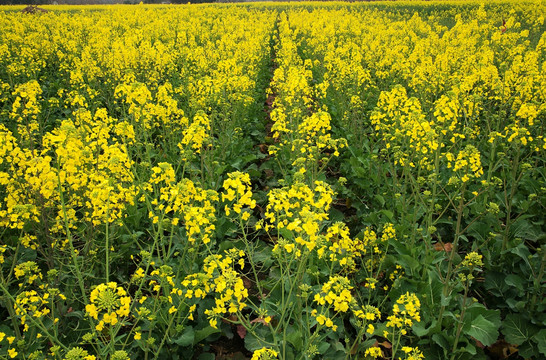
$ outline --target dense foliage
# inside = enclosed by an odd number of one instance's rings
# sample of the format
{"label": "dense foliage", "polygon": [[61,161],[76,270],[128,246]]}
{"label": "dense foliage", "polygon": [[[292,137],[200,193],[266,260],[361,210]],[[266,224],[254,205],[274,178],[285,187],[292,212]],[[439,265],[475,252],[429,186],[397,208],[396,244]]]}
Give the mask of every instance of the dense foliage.
{"label": "dense foliage", "polygon": [[546,67],[545,2],[480,2],[321,3],[161,6],[47,6],[48,12],[24,15],[18,7],[0,7],[0,359],[204,359],[238,357],[254,359],[460,359],[537,358],[546,356],[545,243],[546,172],[545,168]]}

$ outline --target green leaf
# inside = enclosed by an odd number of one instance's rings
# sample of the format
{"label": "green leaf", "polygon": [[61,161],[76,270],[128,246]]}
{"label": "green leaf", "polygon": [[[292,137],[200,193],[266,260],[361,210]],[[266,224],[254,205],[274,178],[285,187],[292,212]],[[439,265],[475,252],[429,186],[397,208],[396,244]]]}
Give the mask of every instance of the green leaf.
{"label": "green leaf", "polygon": [[440,302],[442,306],[448,306],[452,299],[452,297],[451,295],[445,296],[442,294],[441,296],[441,300]]}
{"label": "green leaf", "polygon": [[543,329],[533,336],[533,340],[538,343],[538,349],[541,354],[546,355],[546,329]]}
{"label": "green leaf", "polygon": [[520,345],[530,338],[532,333],[533,335],[536,331],[536,327],[530,324],[529,320],[520,314],[508,314],[503,323],[503,327],[501,331],[505,337],[506,341],[511,344]]}
{"label": "green leaf", "polygon": [[194,344],[196,344],[200,342],[209,336],[220,331],[219,329],[216,329],[210,326],[205,327],[205,328],[195,331],[194,336]]}
{"label": "green leaf", "polygon": [[450,349],[450,345],[449,341],[445,338],[445,335],[438,333],[437,333],[432,336],[432,340],[437,344],[443,348],[444,350],[448,350]]}
{"label": "green leaf", "polygon": [[433,320],[429,327],[425,329],[425,325],[422,322],[416,323],[412,326],[412,329],[415,334],[419,337],[423,337],[430,334],[431,331],[435,330],[437,324],[437,320]]}
{"label": "green leaf", "polygon": [[414,270],[418,269],[421,265],[415,258],[409,255],[399,255],[399,264],[404,267],[408,269]]}
{"label": "green leaf", "polygon": [[215,359],[215,355],[212,353],[203,353],[199,355],[198,360],[213,360]]}
{"label": "green leaf", "polygon": [[247,169],[247,171],[251,178],[260,178],[262,173],[262,172],[256,169]]}
{"label": "green leaf", "polygon": [[481,315],[478,315],[472,322],[469,328],[465,333],[470,336],[481,342],[483,345],[488,346],[493,344],[497,340],[498,336],[498,327],[492,322],[488,320]]}
{"label": "green leaf", "polygon": [[380,212],[384,215],[386,216],[389,221],[393,221],[394,215],[394,213],[392,211],[384,209],[383,208]]}
{"label": "green leaf", "polygon": [[302,335],[299,331],[295,330],[294,331],[290,331],[286,336],[286,340],[291,344],[293,345],[296,351],[298,351],[302,349],[303,344]]}
{"label": "green leaf", "polygon": [[343,221],[345,217],[344,213],[334,208],[331,208],[329,214],[330,220],[333,222]]}
{"label": "green leaf", "polygon": [[281,237],[287,239],[293,239],[295,238],[294,233],[286,228],[281,228],[283,229],[279,229],[279,232]]}
{"label": "green leaf", "polygon": [[429,331],[429,329],[426,329],[423,323],[415,323],[412,328],[413,332],[419,337],[422,337],[427,335]]}
{"label": "green leaf", "polygon": [[476,347],[470,342],[468,342],[464,348],[465,351],[470,354],[473,355],[473,360],[474,358],[474,357],[477,353]]}
{"label": "green leaf", "polygon": [[489,321],[491,321],[498,329],[501,325],[500,310],[489,310],[485,308],[485,306],[477,302],[467,308],[464,318],[464,324],[471,324],[474,319],[481,315],[482,316]]}
{"label": "green leaf", "polygon": [[334,349],[338,352],[345,352],[345,348],[343,344],[342,344],[338,341],[337,340],[334,344]]}
{"label": "green leaf", "polygon": [[173,343],[175,343],[180,346],[184,347],[188,346],[193,345],[195,337],[195,332],[192,326],[188,326],[184,328],[182,332],[178,338],[173,340]]}
{"label": "green leaf", "polygon": [[485,288],[490,291],[493,295],[498,296],[503,296],[504,291],[508,288],[504,280],[504,274],[497,272],[489,272],[485,277]]}
{"label": "green leaf", "polygon": [[385,200],[384,197],[378,194],[376,194],[375,196],[374,194],[374,199],[379,202],[382,208],[385,204]]}
{"label": "green leaf", "polygon": [[319,354],[324,354],[330,347],[330,343],[326,342],[322,342],[318,347],[317,351],[318,351]]}
{"label": "green leaf", "polygon": [[506,302],[510,308],[511,309],[516,312],[520,312],[521,311],[525,308],[526,304],[526,302],[524,301],[517,301],[516,299],[510,298],[508,298],[507,297]]}
{"label": "green leaf", "polygon": [[433,304],[440,301],[442,296],[443,285],[440,278],[439,279],[438,272],[435,270],[428,270],[428,283],[427,292],[431,293],[430,294],[430,298]]}
{"label": "green leaf", "polygon": [[537,242],[539,238],[543,235],[542,231],[531,223],[525,218],[520,218],[511,225],[510,229],[511,234],[513,238],[519,238],[532,241]]}
{"label": "green leaf", "polygon": [[531,266],[528,259],[531,254],[530,253],[529,249],[522,243],[520,244],[514,248],[510,249],[509,252],[518,256],[526,263],[528,267],[532,267]]}
{"label": "green leaf", "polygon": [[518,353],[522,358],[527,359],[531,359],[535,358],[538,354],[533,345],[531,341],[527,341],[522,344],[522,345],[518,347]]}
{"label": "green leaf", "polygon": [[434,344],[431,344],[431,346],[424,347],[422,350],[425,359],[443,359],[449,357],[446,355],[447,351],[442,349],[442,348]]}
{"label": "green leaf", "polygon": [[254,262],[261,263],[263,264],[264,268],[267,268],[271,266],[271,265],[274,261],[274,259],[272,255],[271,247],[265,245],[262,249],[254,251],[252,254],[253,260]]}
{"label": "green leaf", "polygon": [[261,339],[252,333],[250,332],[245,336],[244,343],[245,343],[245,347],[248,351],[252,351],[252,352],[261,348],[265,346],[265,342]]}
{"label": "green leaf", "polygon": [[73,311],[68,313],[67,313],[63,316],[70,317],[75,317],[79,319],[83,319],[84,315],[82,311]]}
{"label": "green leaf", "polygon": [[504,280],[507,285],[514,287],[519,290],[523,290],[524,285],[523,283],[523,279],[517,275],[513,274],[510,274],[506,276]]}

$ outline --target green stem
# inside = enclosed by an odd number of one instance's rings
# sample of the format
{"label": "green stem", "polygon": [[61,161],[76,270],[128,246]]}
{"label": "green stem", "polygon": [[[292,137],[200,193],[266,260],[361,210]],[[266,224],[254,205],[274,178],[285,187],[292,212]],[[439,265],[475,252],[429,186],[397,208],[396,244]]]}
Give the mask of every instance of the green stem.
{"label": "green stem", "polygon": [[[400,331],[398,335],[398,337],[396,343],[393,341],[392,348],[392,358],[393,360],[397,358],[395,357],[400,343],[401,335],[402,337],[402,332]],[[395,336],[393,332],[393,340]],[[393,331],[394,333],[394,329],[393,327]]]}
{"label": "green stem", "polygon": [[[62,189],[60,177],[58,177],[58,188],[62,211],[66,234],[70,248],[71,259],[73,263],[76,274],[77,280],[81,293],[84,304],[86,305],[88,304],[88,300],[86,292],[82,273],[78,263],[78,260],[76,256],[76,250],[74,246],[73,239],[71,233],[67,215],[67,211]],[[89,318],[90,329],[93,329],[93,322],[91,318]],[[60,157],[57,163],[58,169],[58,174],[60,174]]]}
{"label": "green stem", "polygon": [[[41,321],[37,321],[33,316],[27,316],[26,319],[33,323],[33,325],[39,328],[48,338],[51,342],[56,344],[66,351],[69,348],[59,341],[57,337],[49,333],[47,329]],[[15,306],[21,311],[21,313],[26,313],[26,310],[18,305],[15,298],[10,294],[8,290],[3,283],[0,283],[0,288],[8,298],[14,305],[14,307],[10,307],[12,312]],[[8,307],[8,311],[10,310]],[[12,318],[15,319],[15,317]]]}
{"label": "green stem", "polygon": [[249,242],[247,236],[247,232],[245,231],[245,227],[242,219],[240,215],[239,217],[239,225],[241,229],[243,237],[243,240],[245,244],[245,248],[247,256],[247,258],[249,261],[254,278],[255,283],[258,289],[259,295],[262,296],[263,292],[260,282],[259,282],[257,270],[251,255],[255,252],[251,251]]}
{"label": "green stem", "polygon": [[106,283],[109,283],[109,261],[110,263],[109,254],[109,250],[110,252],[109,245],[109,195],[108,193],[108,198],[106,212],[105,236],[105,267]]}
{"label": "green stem", "polygon": [[546,260],[546,252],[543,247],[539,249],[542,253],[541,266],[539,271],[538,276],[534,277],[534,282],[535,292],[533,295],[531,302],[531,308],[534,309],[536,305],[537,301],[537,295],[540,291],[543,276],[544,276]]}
{"label": "green stem", "polygon": [[457,329],[455,339],[453,345],[452,351],[451,360],[455,360],[457,347],[461,332],[464,322],[464,318],[466,310],[466,302],[468,294],[469,287],[469,283],[467,279],[465,286],[465,289],[463,298],[463,302],[462,306],[463,306],[458,324],[457,325]]}
{"label": "green stem", "polygon": [[502,249],[502,253],[506,250],[508,242],[509,237],[509,233],[512,221],[511,220],[512,207],[511,203],[516,191],[519,180],[520,179],[516,179],[516,176],[519,165],[520,146],[518,145],[515,158],[511,168],[511,182],[510,180],[511,187],[509,197],[507,194],[506,188],[507,184],[505,182],[505,188],[504,192],[505,196],[505,205],[507,209],[507,212],[505,224],[505,229],[503,238]]}
{"label": "green stem", "polygon": [[[453,265],[454,254],[457,253],[458,243],[461,233],[460,231],[461,229],[462,218],[464,206],[464,197],[463,195],[466,187],[464,183],[461,188],[460,195],[459,205],[457,209],[457,220],[456,227],[455,236],[453,244],[448,260],[448,268],[446,276],[443,280],[443,296],[447,297],[451,291],[451,280]],[[441,329],[443,317],[446,305],[442,305],[439,313],[438,320],[438,325]]]}

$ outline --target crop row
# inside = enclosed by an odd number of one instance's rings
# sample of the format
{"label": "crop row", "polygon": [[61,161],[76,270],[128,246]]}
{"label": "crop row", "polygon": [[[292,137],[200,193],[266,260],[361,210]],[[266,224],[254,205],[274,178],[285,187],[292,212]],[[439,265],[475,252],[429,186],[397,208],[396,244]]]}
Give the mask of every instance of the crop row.
{"label": "crop row", "polygon": [[546,354],[544,217],[546,194],[544,119],[546,112],[546,41],[543,3],[498,1],[485,6],[473,2],[418,4],[412,2],[360,4],[330,3],[181,6],[49,7],[47,13],[26,16],[13,7],[0,7],[0,267],[0,358],[120,359],[163,358],[207,359],[235,356],[257,359],[368,358],[417,359],[487,359],[499,352],[528,359]]}

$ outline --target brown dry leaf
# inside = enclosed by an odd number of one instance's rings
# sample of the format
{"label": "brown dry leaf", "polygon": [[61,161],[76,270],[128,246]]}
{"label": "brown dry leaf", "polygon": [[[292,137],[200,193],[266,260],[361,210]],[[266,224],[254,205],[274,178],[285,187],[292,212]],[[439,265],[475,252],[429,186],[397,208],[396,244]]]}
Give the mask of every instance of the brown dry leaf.
{"label": "brown dry leaf", "polygon": [[225,359],[226,360],[244,360],[248,359],[242,352],[238,351],[238,352],[226,354]]}
{"label": "brown dry leaf", "polygon": [[387,349],[391,349],[392,347],[391,343],[387,341],[383,341],[385,342],[379,343],[377,344],[380,345],[385,348]]}
{"label": "brown dry leaf", "polygon": [[264,319],[260,317],[261,318],[257,318],[250,321],[251,325],[253,323],[260,323],[266,326],[269,326],[269,322],[268,324]]}
{"label": "brown dry leaf", "polygon": [[241,278],[243,279],[243,284],[246,289],[251,289],[252,285],[252,284],[251,280],[245,277]]}
{"label": "brown dry leaf", "polygon": [[355,342],[350,352],[351,355],[355,355],[357,353],[358,347],[359,344]]}
{"label": "brown dry leaf", "polygon": [[246,335],[247,331],[245,327],[241,325],[237,325],[237,333],[241,339],[244,339]]}
{"label": "brown dry leaf", "polygon": [[518,350],[517,345],[510,344],[503,339],[501,339],[487,348],[487,349],[499,359],[506,359],[518,352]]}
{"label": "brown dry leaf", "polygon": [[476,343],[476,346],[482,349],[486,348],[485,347],[479,340],[475,339],[474,339]]}
{"label": "brown dry leaf", "polygon": [[264,154],[268,154],[268,145],[266,144],[260,144],[259,146],[260,152]]}
{"label": "brown dry leaf", "polygon": [[452,243],[446,243],[438,242],[434,244],[433,243],[434,250],[438,251],[442,251],[451,252],[453,248],[453,247]]}

